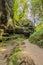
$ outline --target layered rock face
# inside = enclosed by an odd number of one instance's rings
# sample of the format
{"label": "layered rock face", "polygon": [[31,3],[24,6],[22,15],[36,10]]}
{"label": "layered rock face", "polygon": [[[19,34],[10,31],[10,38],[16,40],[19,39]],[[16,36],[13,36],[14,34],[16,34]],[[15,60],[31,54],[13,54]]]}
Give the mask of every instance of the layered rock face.
{"label": "layered rock face", "polygon": [[7,30],[9,28],[9,26],[13,26],[13,1],[11,0],[0,0],[0,28],[3,28],[3,25],[5,28],[5,25]]}
{"label": "layered rock face", "polygon": [[0,24],[5,24],[5,26],[8,21],[8,17],[13,18],[13,15],[12,10],[13,12],[12,7],[13,5],[9,2],[11,2],[11,0],[7,1],[9,0],[0,0]]}
{"label": "layered rock face", "polygon": [[5,0],[1,0],[0,3],[1,10],[0,8],[1,11],[0,12],[1,13],[0,18],[0,24],[4,24],[7,23],[7,13],[6,6],[5,2],[6,4]]}

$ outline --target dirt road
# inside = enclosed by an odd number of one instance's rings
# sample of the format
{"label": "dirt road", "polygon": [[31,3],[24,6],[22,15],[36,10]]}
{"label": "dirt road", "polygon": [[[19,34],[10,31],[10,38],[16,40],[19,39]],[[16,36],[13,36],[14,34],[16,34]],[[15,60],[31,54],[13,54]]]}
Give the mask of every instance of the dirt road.
{"label": "dirt road", "polygon": [[25,43],[24,47],[23,45],[24,51],[25,51],[29,54],[27,55],[30,56],[34,61],[36,65],[43,65],[43,49],[39,47],[36,45],[32,44],[27,40],[24,41]]}
{"label": "dirt road", "polygon": [[[26,44],[22,45],[23,51],[27,52],[27,55],[33,59],[36,65],[43,65],[43,49],[39,47],[36,45],[30,43],[29,40],[24,40],[24,43]],[[7,56],[8,58],[11,54],[12,56],[13,50],[16,46],[16,43],[14,39],[13,41],[8,42],[11,43],[6,46],[7,47],[2,48],[2,50],[0,52],[0,65],[7,65],[7,61],[6,63],[7,59]]]}

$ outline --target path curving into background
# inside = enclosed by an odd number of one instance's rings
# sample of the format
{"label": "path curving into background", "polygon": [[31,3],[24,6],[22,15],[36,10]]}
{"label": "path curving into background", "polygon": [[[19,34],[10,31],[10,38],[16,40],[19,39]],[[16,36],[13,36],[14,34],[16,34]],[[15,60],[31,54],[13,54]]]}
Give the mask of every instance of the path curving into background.
{"label": "path curving into background", "polygon": [[43,49],[39,47],[36,45],[30,43],[29,40],[25,40],[24,43],[25,41],[25,45],[23,46],[24,50],[25,51],[29,54],[27,55],[30,56],[34,61],[36,65],[43,65]]}

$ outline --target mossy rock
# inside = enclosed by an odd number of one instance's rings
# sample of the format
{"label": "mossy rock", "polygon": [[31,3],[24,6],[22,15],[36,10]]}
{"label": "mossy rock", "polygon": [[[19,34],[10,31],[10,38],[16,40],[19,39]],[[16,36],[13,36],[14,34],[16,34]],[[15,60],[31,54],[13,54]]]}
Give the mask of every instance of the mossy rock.
{"label": "mossy rock", "polygon": [[29,57],[27,52],[23,51],[22,52],[18,52],[14,54],[10,60],[11,61],[7,64],[10,65],[35,65],[34,61]]}
{"label": "mossy rock", "polygon": [[4,34],[4,30],[2,29],[0,29],[0,40],[2,40],[2,35]]}

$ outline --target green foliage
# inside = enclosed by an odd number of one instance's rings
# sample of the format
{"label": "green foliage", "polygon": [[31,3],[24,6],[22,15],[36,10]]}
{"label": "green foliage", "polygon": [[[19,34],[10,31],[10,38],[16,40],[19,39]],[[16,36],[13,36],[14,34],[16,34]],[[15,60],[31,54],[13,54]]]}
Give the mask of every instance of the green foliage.
{"label": "green foliage", "polygon": [[31,3],[32,6],[31,11],[33,15],[34,16],[39,20],[43,20],[43,0],[32,0]]}
{"label": "green foliage", "polygon": [[28,56],[28,55],[24,53],[28,53],[23,51],[22,52],[18,52],[13,54],[8,64],[9,65],[35,65],[34,61],[29,57]]}
{"label": "green foliage", "polygon": [[22,44],[24,39],[25,39],[27,38],[22,35],[15,34],[7,37],[2,37],[0,44],[0,46],[6,46],[9,42],[11,40],[16,40],[18,44]]}
{"label": "green foliage", "polygon": [[9,63],[8,65],[13,65],[16,64],[14,65],[19,65],[19,61],[21,57],[20,56],[20,51],[19,53],[15,53],[12,57],[12,58]]}
{"label": "green foliage", "polygon": [[14,49],[14,53],[21,51],[23,50],[19,47],[21,46],[18,46]]}
{"label": "green foliage", "polygon": [[39,45],[41,47],[43,47],[43,29],[42,29],[39,31],[35,32],[31,35],[29,39],[31,42],[32,43]]}
{"label": "green foliage", "polygon": [[36,26],[35,30],[37,31],[35,32],[42,30],[43,30],[43,22],[42,22],[37,26]]}
{"label": "green foliage", "polygon": [[28,10],[28,6],[27,2],[28,0],[23,1],[25,0],[17,0],[19,1],[15,0],[14,3],[13,12],[14,10],[14,25],[18,20],[18,22],[22,19],[26,18],[26,17]]}
{"label": "green foliage", "polygon": [[[37,20],[39,20],[43,21],[43,0],[32,0],[31,3],[32,6],[31,11],[33,15],[34,19],[36,17]],[[29,39],[31,42],[36,44],[40,46],[41,47],[43,47],[43,22],[41,22],[37,27],[36,25],[35,31],[37,32],[35,32],[31,35]]]}

